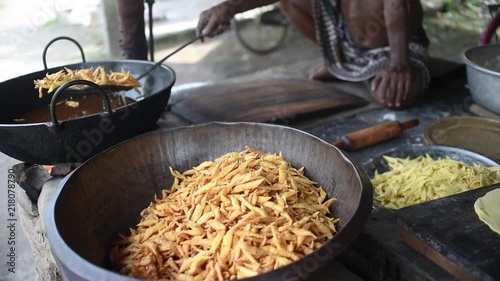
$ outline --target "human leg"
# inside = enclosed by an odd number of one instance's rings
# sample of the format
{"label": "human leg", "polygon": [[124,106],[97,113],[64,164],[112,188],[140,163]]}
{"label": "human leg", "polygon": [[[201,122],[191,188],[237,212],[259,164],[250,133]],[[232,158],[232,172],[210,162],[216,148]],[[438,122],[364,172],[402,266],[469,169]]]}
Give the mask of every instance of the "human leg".
{"label": "human leg", "polygon": [[147,60],[147,43],[145,33],[144,8],[144,0],[117,0],[119,16],[120,17],[121,33],[120,45],[124,53],[124,58],[130,59]]}
{"label": "human leg", "polygon": [[[280,0],[280,6],[282,10],[298,31],[307,38],[317,44],[318,42],[316,37],[316,33],[313,15],[312,6],[312,1],[308,0]],[[323,64],[310,70],[307,74],[307,78],[317,80],[326,81],[337,80],[329,71],[326,65]]]}
{"label": "human leg", "polygon": [[325,64],[322,64],[318,66],[309,70],[307,74],[307,78],[309,79],[321,81],[333,81],[340,80],[331,74],[331,73],[328,68]]}

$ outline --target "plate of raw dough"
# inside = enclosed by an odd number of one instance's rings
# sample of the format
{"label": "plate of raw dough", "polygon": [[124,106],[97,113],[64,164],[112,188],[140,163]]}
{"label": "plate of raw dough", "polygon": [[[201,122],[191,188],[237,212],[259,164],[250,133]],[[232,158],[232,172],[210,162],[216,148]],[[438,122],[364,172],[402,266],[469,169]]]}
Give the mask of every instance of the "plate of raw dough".
{"label": "plate of raw dough", "polygon": [[482,221],[489,226],[491,230],[499,234],[500,234],[500,188],[498,188],[489,192],[485,195],[477,200],[474,205],[474,209],[476,213],[480,219]]}

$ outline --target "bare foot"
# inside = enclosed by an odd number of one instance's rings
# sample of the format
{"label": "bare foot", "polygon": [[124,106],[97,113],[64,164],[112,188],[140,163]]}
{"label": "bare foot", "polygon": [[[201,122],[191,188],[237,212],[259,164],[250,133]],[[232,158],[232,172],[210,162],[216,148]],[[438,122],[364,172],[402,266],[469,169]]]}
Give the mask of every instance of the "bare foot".
{"label": "bare foot", "polygon": [[316,67],[308,72],[307,74],[307,78],[309,79],[323,81],[332,81],[339,80],[331,74],[326,66],[327,65],[321,65],[317,67]]}

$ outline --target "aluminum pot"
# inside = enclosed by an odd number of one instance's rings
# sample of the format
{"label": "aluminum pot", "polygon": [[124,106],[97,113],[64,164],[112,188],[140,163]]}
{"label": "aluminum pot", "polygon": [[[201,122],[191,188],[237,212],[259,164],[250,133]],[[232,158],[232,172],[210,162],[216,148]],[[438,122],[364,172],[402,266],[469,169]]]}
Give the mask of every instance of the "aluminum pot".
{"label": "aluminum pot", "polygon": [[138,280],[117,273],[107,268],[106,262],[110,249],[119,238],[118,233],[128,233],[128,229],[135,226],[140,220],[140,212],[149,205],[155,194],[160,195],[162,189],[169,187],[174,182],[169,172],[169,165],[181,171],[189,169],[206,160],[212,160],[228,152],[243,150],[245,145],[267,152],[283,152],[286,160],[296,167],[306,167],[306,175],[324,187],[329,197],[335,197],[339,200],[330,206],[330,211],[341,220],[337,226],[338,233],[315,252],[287,266],[244,280],[295,280],[299,277],[304,278],[326,265],[355,239],[369,215],[372,205],[372,187],[366,175],[338,149],[316,137],[295,129],[281,126],[252,123],[212,123],[203,125],[153,131],[126,141],[90,159],[62,181],[46,209],[46,229],[51,248],[65,280]]}
{"label": "aluminum pot", "polygon": [[497,114],[500,114],[500,45],[486,45],[484,46],[479,46],[468,49],[462,55],[462,61],[466,64],[468,85],[472,96],[475,102],[484,107]]}

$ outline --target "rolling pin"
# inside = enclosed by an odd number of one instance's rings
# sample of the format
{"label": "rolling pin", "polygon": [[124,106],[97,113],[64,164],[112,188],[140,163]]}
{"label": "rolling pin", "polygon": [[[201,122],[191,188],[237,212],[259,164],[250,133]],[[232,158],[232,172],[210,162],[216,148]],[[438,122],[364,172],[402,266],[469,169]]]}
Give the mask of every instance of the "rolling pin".
{"label": "rolling pin", "polygon": [[377,144],[381,142],[395,138],[399,136],[405,130],[419,125],[419,119],[414,119],[405,122],[391,121],[380,124],[357,131],[348,134],[344,136],[338,141],[333,144],[335,146],[340,149],[343,149],[347,151],[354,151]]}

